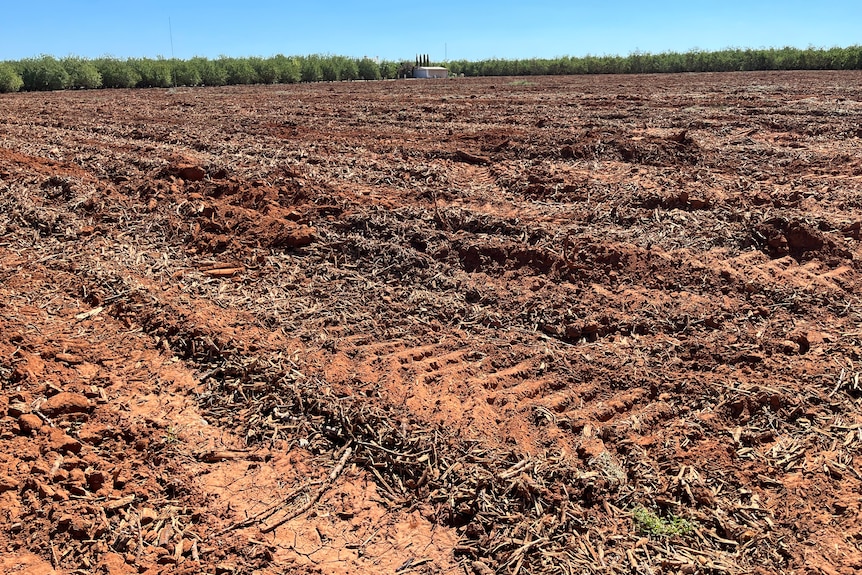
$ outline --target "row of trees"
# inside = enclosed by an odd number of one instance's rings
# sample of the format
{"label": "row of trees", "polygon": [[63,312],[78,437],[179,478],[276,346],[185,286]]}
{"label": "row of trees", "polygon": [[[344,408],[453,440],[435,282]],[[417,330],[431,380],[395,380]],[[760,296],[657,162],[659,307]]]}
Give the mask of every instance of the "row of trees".
{"label": "row of trees", "polygon": [[[323,81],[392,79],[408,75],[412,69],[412,62],[377,61],[367,58],[360,59],[331,55],[288,56],[279,55],[267,58],[256,57],[242,58],[222,57],[214,60],[198,57],[189,60],[137,58],[123,60],[107,57],[90,60],[76,57],[59,59],[49,56],[0,63],[0,92],[75,89],[192,86],[209,86],[311,82]],[[839,70],[862,69],[862,46],[829,49],[809,48],[731,49],[716,51],[665,52],[657,54],[636,52],[626,56],[595,56],[513,60],[495,59],[476,61],[459,60],[445,63],[452,75],[477,76],[500,76],[712,72],[760,70]]]}
{"label": "row of trees", "polygon": [[223,57],[214,60],[198,57],[187,60],[156,58],[132,58],[124,60],[106,57],[91,60],[75,57],[59,59],[46,55],[40,57],[0,63],[0,92],[75,89],[193,86],[214,86],[248,84],[264,84],[395,78],[408,72],[411,66],[389,61],[378,62],[369,58],[358,59],[332,55],[284,56],[239,58]]}
{"label": "row of trees", "polygon": [[451,61],[447,65],[452,74],[470,76],[503,76],[656,73],[749,71],[778,70],[853,70],[862,69],[862,46],[851,47],[826,49],[810,48],[729,49],[717,51],[664,52],[658,54],[635,52],[627,56],[606,56],[564,57],[553,59],[510,60],[496,59],[477,61]]}

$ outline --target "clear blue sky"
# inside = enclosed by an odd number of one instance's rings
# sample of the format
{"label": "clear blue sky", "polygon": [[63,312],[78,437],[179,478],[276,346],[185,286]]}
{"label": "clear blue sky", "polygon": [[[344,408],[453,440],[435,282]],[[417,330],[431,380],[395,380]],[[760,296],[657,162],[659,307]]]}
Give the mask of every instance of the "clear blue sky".
{"label": "clear blue sky", "polygon": [[170,20],[175,57],[261,56],[321,53],[412,60],[416,53],[428,53],[433,60],[574,56],[691,50],[695,48],[713,50],[731,47],[830,47],[862,44],[862,0],[737,0],[703,1],[639,0],[593,1],[504,0],[477,2],[467,0],[350,2],[329,0],[284,1],[158,0],[121,1],[7,0],[0,31],[0,60],[26,58],[37,54],[132,57],[171,56]]}

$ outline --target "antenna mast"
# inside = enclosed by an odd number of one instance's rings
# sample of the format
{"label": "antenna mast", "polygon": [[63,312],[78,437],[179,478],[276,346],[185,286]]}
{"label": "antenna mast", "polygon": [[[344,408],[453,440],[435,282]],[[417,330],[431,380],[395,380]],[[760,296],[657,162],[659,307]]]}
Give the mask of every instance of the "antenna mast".
{"label": "antenna mast", "polygon": [[171,19],[169,15],[169,31],[171,50],[171,58],[173,61],[174,57],[174,48],[172,34],[172,28]]}

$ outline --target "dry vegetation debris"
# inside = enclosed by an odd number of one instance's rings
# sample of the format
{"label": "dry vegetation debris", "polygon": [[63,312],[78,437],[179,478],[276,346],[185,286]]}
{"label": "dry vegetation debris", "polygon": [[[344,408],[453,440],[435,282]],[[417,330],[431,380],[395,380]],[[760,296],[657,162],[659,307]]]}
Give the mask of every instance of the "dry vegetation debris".
{"label": "dry vegetation debris", "polygon": [[496,80],[17,95],[0,99],[0,307],[0,437],[1,544],[9,556],[71,572],[250,572],[585,573],[853,573],[862,567],[859,492],[860,411],[859,188],[862,165],[856,154],[862,108],[855,73],[546,78],[528,84]]}

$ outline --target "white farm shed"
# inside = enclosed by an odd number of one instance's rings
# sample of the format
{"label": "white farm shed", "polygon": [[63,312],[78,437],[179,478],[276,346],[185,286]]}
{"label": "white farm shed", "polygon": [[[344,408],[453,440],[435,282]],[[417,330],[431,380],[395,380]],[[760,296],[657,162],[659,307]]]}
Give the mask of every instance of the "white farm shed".
{"label": "white farm shed", "polygon": [[448,70],[443,67],[421,66],[414,68],[414,78],[448,78]]}

